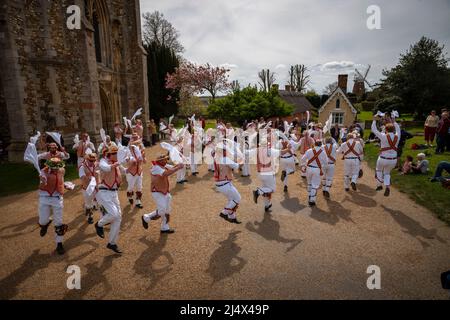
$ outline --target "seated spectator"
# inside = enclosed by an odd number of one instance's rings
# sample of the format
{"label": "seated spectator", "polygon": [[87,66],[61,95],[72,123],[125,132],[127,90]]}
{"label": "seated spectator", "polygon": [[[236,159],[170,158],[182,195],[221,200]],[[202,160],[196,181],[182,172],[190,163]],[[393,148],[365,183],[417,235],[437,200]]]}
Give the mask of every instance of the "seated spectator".
{"label": "seated spectator", "polygon": [[405,161],[402,167],[401,172],[402,175],[410,173],[412,171],[413,161],[413,157],[411,156],[407,156]]}
{"label": "seated spectator", "polygon": [[450,162],[446,161],[441,161],[438,165],[435,172],[433,177],[429,180],[432,182],[435,182],[443,180],[442,173],[444,169],[449,175],[450,173]]}
{"label": "seated spectator", "polygon": [[417,156],[417,161],[418,159],[417,165],[413,165],[411,169],[413,170],[410,172],[417,174],[425,174],[428,172],[429,168],[429,161],[425,159],[425,154],[423,153],[419,153]]}

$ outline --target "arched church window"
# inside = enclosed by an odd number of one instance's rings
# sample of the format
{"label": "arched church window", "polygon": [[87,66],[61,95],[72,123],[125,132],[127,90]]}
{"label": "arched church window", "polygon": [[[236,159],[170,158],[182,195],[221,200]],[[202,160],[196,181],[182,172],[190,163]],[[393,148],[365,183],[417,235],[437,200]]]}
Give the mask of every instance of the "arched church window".
{"label": "arched church window", "polygon": [[336,101],[336,109],[339,109],[340,107],[340,101],[339,97]]}
{"label": "arched church window", "polygon": [[100,32],[100,28],[97,14],[95,11],[93,14],[94,39],[95,51],[96,57],[96,61],[98,62],[102,62],[101,43]]}

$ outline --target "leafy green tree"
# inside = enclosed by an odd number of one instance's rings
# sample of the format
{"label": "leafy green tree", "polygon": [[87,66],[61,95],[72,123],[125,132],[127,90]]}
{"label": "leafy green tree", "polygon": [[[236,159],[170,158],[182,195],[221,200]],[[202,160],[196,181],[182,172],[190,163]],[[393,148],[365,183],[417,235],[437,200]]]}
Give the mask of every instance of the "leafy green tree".
{"label": "leafy green tree", "polygon": [[321,104],[321,96],[317,94],[314,90],[310,90],[305,93],[306,100],[307,99],[316,109],[320,108]]}
{"label": "leafy green tree", "polygon": [[269,89],[269,92],[259,91],[254,87],[249,86],[242,89],[237,88],[229,95],[223,98],[213,101],[208,107],[208,115],[212,118],[220,118],[226,121],[241,123],[245,120],[250,120],[262,117],[285,116],[290,115],[295,108],[281,99],[276,88]]}
{"label": "leafy green tree", "polygon": [[[382,82],[382,89],[385,95],[398,97],[403,103],[396,105],[401,107],[400,112],[413,113],[417,119],[421,119],[433,109],[442,107],[450,102],[450,70],[448,67],[448,60],[444,51],[444,45],[440,45],[437,41],[423,37],[405,53],[400,55],[399,64],[390,70],[383,70],[383,74],[386,78]],[[398,102],[396,97],[393,102]]]}

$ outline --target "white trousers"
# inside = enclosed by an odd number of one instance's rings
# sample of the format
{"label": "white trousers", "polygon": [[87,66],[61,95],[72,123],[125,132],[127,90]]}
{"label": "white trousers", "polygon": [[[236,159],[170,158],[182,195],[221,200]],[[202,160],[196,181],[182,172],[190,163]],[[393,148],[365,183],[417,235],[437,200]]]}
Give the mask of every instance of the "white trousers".
{"label": "white trousers", "polygon": [[143,184],[142,179],[143,181],[143,176],[142,172],[140,175],[137,174],[134,176],[127,172],[126,177],[128,185],[127,192],[132,192],[135,190],[141,192],[142,192]]}
{"label": "white trousers", "polygon": [[280,167],[282,171],[286,171],[286,176],[284,180],[283,181],[284,185],[287,186],[288,176],[290,174],[294,172],[295,172],[295,160],[294,156],[292,156],[288,158],[280,158]]}
{"label": "white trousers", "polygon": [[356,183],[359,175],[360,165],[360,160],[358,159],[344,159],[344,186],[347,190],[348,187],[349,189],[350,181]]}
{"label": "white trousers", "polygon": [[309,201],[316,203],[317,191],[319,189],[321,181],[320,169],[307,166],[306,168],[306,172],[307,184],[308,184],[307,189],[309,197]]}
{"label": "white trousers", "polygon": [[120,228],[122,218],[121,213],[120,203],[118,197],[118,191],[99,190],[96,196],[96,198],[100,206],[101,206],[105,209],[106,213],[98,222],[98,226],[103,227],[110,222],[111,226],[109,236],[109,244],[117,244]]}
{"label": "white trousers", "polygon": [[79,169],[84,161],[84,158],[82,157],[78,157],[77,160],[77,168]]}
{"label": "white trousers", "polygon": [[238,191],[231,182],[225,184],[221,183],[216,184],[216,190],[221,193],[226,197],[228,201],[224,208],[221,212],[228,215],[230,219],[232,219],[236,218],[236,211],[237,207],[240,203],[241,197]]}
{"label": "white trousers", "polygon": [[271,203],[271,194],[275,192],[276,190],[276,183],[275,176],[273,172],[269,172],[271,173],[259,173],[259,178],[261,182],[261,187],[257,188],[259,195],[263,195],[266,194],[269,196],[264,196],[264,201],[265,207],[267,207],[272,204]]}
{"label": "white trousers", "polygon": [[334,176],[335,168],[335,164],[328,164],[322,168],[323,173],[322,180],[323,190],[325,191],[329,191],[332,185],[333,180]]}
{"label": "white trousers", "polygon": [[152,192],[152,196],[157,206],[156,210],[150,213],[143,215],[144,220],[149,224],[150,220],[155,220],[159,217],[163,218],[162,219],[161,226],[161,231],[169,230],[170,228],[168,223],[169,221],[169,217],[171,210],[171,205],[172,197],[169,193],[165,194],[158,192]]}
{"label": "white trousers", "polygon": [[390,159],[384,159],[380,157],[379,156],[376,165],[376,172],[377,186],[381,186],[383,183],[386,187],[391,185],[390,184],[390,180],[391,176],[390,174],[391,170],[395,168],[397,161],[396,159],[388,160]]}
{"label": "white trousers", "polygon": [[247,176],[251,175],[250,174],[250,165],[248,163],[244,163],[242,167],[242,175]]}
{"label": "white trousers", "polygon": [[191,152],[190,161],[190,167],[191,173],[195,173],[199,172],[197,170],[197,164],[195,160],[195,153]]}
{"label": "white trousers", "polygon": [[177,170],[177,174],[176,172],[177,178],[177,182],[179,182],[183,180],[185,180],[186,172],[186,168],[184,165],[181,169]]}
{"label": "white trousers", "polygon": [[[39,224],[43,226],[49,224],[51,214],[53,213],[53,222],[55,227],[63,225],[63,208],[64,206],[63,201],[63,197],[55,197],[39,196]],[[63,241],[63,236],[56,235],[55,238],[56,243],[59,243]]]}
{"label": "white trousers", "polygon": [[85,209],[92,209],[94,206],[94,201],[96,193],[95,190],[90,196],[85,189],[84,191],[83,189],[84,205]]}

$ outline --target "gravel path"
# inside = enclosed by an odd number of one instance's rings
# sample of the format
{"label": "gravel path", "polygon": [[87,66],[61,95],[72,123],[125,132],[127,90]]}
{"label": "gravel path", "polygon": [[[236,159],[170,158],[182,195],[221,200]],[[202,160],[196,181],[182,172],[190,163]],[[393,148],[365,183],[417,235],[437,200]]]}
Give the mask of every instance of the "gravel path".
{"label": "gravel path", "polygon": [[[125,190],[120,192],[123,217],[119,244],[124,253],[119,257],[106,248],[106,240],[97,237],[93,226],[86,223],[82,207],[82,195],[80,191],[69,191],[65,197],[64,219],[70,226],[65,238],[66,255],[58,256],[54,251],[53,226],[45,238],[40,238],[37,223],[37,193],[33,192],[0,199],[0,265],[0,299],[350,299],[447,299],[449,294],[440,286],[440,273],[450,268],[450,229],[425,208],[416,204],[405,195],[394,189],[388,199],[374,190],[374,172],[364,164],[365,176],[360,180],[358,192],[345,193],[343,189],[342,161],[338,161],[331,199],[326,201],[319,192],[317,207],[308,208],[305,182],[297,174],[289,176],[289,194],[283,194],[281,182],[277,174],[277,187],[272,214],[264,214],[262,201],[255,206],[250,192],[259,183],[255,173],[249,178],[236,177],[235,184],[243,197],[237,216],[244,222],[240,225],[230,224],[217,216],[226,199],[214,190],[212,175],[203,164],[197,177],[188,176],[189,182],[183,186],[176,185],[174,175],[171,180],[173,198],[171,227],[176,229],[176,234],[160,236],[159,221],[152,222],[148,231],[141,227],[141,214],[155,209],[150,193],[148,164],[145,171],[143,210],[128,206]],[[381,290],[369,290],[366,286],[368,265],[378,265],[381,269]],[[78,265],[81,270],[81,290],[69,290],[66,286],[68,265]],[[147,150],[150,159],[160,150],[159,146]],[[95,221],[100,217],[96,211]]]}

